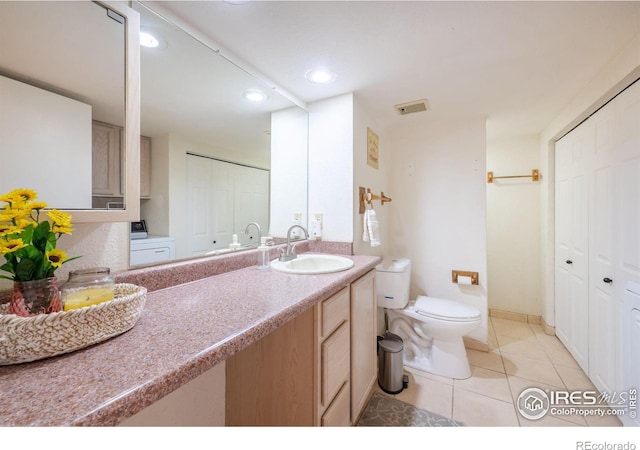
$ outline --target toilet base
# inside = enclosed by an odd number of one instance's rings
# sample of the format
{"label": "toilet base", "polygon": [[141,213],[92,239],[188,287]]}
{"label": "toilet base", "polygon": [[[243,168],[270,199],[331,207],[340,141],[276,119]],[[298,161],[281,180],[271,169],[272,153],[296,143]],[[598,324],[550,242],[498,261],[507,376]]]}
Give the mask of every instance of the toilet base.
{"label": "toilet base", "polygon": [[429,373],[455,379],[465,379],[471,377],[471,370],[462,338],[448,341],[434,339],[431,344],[427,358],[421,355],[409,356],[406,351],[403,357],[403,362],[405,366]]}

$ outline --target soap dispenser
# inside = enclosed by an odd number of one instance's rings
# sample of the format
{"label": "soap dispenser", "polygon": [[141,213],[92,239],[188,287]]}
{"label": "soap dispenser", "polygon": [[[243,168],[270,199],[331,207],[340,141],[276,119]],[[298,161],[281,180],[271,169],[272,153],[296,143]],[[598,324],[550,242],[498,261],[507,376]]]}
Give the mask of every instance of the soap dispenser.
{"label": "soap dispenser", "polygon": [[241,248],[241,244],[238,241],[238,236],[237,234],[233,234],[232,237],[232,241],[229,246],[231,248],[229,249],[237,250]]}
{"label": "soap dispenser", "polygon": [[258,252],[257,253],[257,265],[258,269],[268,269],[270,261],[269,254],[269,246],[267,245],[267,241],[268,237],[261,237],[261,241],[260,246],[257,247]]}

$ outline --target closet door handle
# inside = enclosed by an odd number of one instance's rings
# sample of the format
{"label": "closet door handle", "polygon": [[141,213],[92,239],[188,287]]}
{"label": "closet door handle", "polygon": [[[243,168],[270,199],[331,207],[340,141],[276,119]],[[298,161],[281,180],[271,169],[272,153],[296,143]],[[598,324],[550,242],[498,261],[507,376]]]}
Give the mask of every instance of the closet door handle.
{"label": "closet door handle", "polygon": [[606,277],[604,279],[603,277],[603,282],[609,284],[610,284],[614,281],[610,278]]}
{"label": "closet door handle", "polygon": [[566,264],[571,264],[574,262],[571,260],[566,260],[566,262],[565,260]]}

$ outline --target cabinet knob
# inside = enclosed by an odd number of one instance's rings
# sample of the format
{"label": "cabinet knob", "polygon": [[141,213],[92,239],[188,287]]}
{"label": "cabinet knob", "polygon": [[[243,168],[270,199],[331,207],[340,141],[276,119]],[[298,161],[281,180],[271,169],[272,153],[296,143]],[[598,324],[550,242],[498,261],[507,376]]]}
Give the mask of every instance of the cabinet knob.
{"label": "cabinet knob", "polygon": [[610,284],[614,281],[610,278],[606,277],[604,279],[603,277],[603,282],[609,284]]}
{"label": "cabinet knob", "polygon": [[571,260],[566,260],[566,264],[571,264],[574,262]]}
{"label": "cabinet knob", "polygon": [[218,242],[215,240],[214,239],[213,244],[216,244]]}

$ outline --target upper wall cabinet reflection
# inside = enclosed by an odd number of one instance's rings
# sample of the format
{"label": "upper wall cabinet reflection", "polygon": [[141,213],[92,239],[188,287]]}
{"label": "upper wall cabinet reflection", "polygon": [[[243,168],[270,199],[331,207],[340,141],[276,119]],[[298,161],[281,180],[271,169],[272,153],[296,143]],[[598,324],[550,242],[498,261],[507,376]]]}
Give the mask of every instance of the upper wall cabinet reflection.
{"label": "upper wall cabinet reflection", "polygon": [[[0,193],[19,188],[33,188],[49,207],[72,211],[74,222],[133,221],[139,216],[139,13],[116,2],[20,1],[1,1],[0,6],[0,40],[2,47],[0,54],[0,150],[5,166],[0,182]],[[109,206],[116,209],[94,208],[104,180],[114,183],[113,200]]]}

